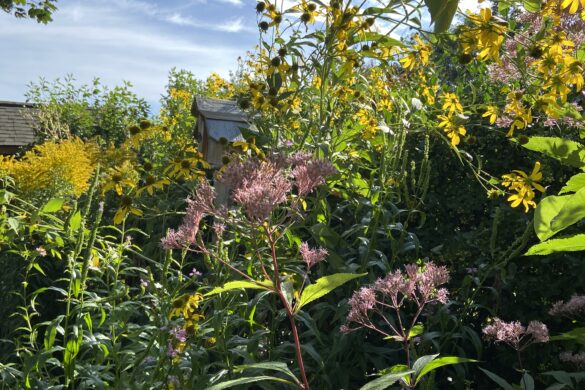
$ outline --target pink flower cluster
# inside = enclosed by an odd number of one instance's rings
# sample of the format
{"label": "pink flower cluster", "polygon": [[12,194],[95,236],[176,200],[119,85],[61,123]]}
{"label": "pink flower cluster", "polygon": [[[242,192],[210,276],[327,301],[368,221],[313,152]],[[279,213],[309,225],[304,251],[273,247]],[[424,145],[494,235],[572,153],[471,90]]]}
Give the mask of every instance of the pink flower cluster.
{"label": "pink flower cluster", "polygon": [[549,339],[549,333],[546,325],[539,321],[531,321],[526,329],[519,321],[505,322],[496,317],[493,322],[493,323],[483,328],[483,332],[487,339],[496,343],[501,342],[505,343],[517,350],[521,350],[533,343],[538,343],[547,342]]}
{"label": "pink flower cluster", "polygon": [[232,189],[232,200],[236,203],[242,205],[247,216],[251,221],[262,222],[269,218],[272,212],[277,206],[286,202],[288,195],[295,185],[300,196],[306,195],[325,182],[325,178],[337,172],[332,164],[324,160],[312,160],[310,154],[298,153],[290,157],[277,155],[263,161],[259,160],[252,160],[242,161],[234,160],[230,162],[220,177],[220,181]]}
{"label": "pink flower cluster", "polygon": [[568,302],[560,301],[555,303],[548,313],[554,316],[560,316],[567,317],[571,319],[581,318],[585,318],[585,295],[574,295]]}
{"label": "pink flower cluster", "polygon": [[249,219],[256,222],[261,222],[268,219],[275,207],[283,203],[287,200],[287,194],[292,190],[292,185],[285,176],[283,171],[270,161],[257,161],[255,169],[247,173],[247,176],[238,181],[238,185],[234,188],[232,197],[235,202],[242,205]]}
{"label": "pink flower cluster", "polygon": [[166,237],[161,240],[161,246],[165,249],[180,249],[186,247],[195,243],[197,234],[199,230],[199,226],[201,221],[206,214],[212,214],[216,211],[213,204],[215,197],[215,193],[213,189],[206,180],[201,180],[196,195],[192,198],[187,199],[187,207],[186,214],[181,224],[177,230],[170,229]]}
{"label": "pink flower cluster", "polygon": [[[366,327],[379,331],[370,320],[370,315],[373,311],[385,319],[383,312],[385,308],[393,308],[399,316],[400,310],[407,300],[414,302],[417,307],[417,313],[421,313],[425,305],[438,302],[445,304],[448,299],[448,291],[444,288],[438,288],[449,281],[449,274],[447,268],[443,266],[437,266],[432,261],[422,267],[412,264],[405,266],[405,272],[397,270],[388,274],[383,278],[378,279],[372,286],[362,288],[354,293],[349,302],[350,310],[347,317],[348,322],[357,323],[361,327]],[[353,330],[346,325],[340,330],[347,332]],[[396,334],[401,335],[399,330],[392,330]]]}
{"label": "pink flower cluster", "polygon": [[581,370],[585,370],[585,352],[574,353],[570,352],[563,352],[559,355],[559,359],[563,362],[570,364]]}
{"label": "pink flower cluster", "polygon": [[322,248],[312,249],[309,246],[307,242],[301,243],[299,251],[307,267],[307,270],[309,270],[316,264],[322,261],[326,258],[328,253],[326,249]]}

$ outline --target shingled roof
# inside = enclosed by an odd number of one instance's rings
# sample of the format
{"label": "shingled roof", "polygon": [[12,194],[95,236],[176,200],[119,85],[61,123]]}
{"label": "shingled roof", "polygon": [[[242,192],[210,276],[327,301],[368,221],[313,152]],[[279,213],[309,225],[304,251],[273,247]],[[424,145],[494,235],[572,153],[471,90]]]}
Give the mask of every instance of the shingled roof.
{"label": "shingled roof", "polygon": [[13,153],[18,148],[33,142],[34,138],[34,130],[30,122],[24,115],[25,110],[30,110],[35,109],[33,105],[28,103],[0,101],[0,149]]}

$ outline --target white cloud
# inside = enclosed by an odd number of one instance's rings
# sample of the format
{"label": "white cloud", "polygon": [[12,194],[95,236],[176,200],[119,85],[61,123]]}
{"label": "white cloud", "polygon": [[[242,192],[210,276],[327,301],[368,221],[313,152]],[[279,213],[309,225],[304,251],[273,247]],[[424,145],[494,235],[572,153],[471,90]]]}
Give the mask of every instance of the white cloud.
{"label": "white cloud", "polygon": [[243,4],[242,0],[218,0],[222,2],[231,4],[239,7],[243,6]]}
{"label": "white cloud", "polygon": [[258,28],[253,28],[245,25],[243,17],[238,17],[220,24],[217,27],[218,30],[222,31],[235,33],[245,31],[252,32],[256,32]]}
{"label": "white cloud", "polygon": [[[228,32],[243,31],[244,21],[237,18],[218,24],[213,34],[207,24],[197,31],[180,29],[169,23],[159,23],[164,14],[159,8],[135,0],[63,1],[53,23],[42,25],[0,14],[0,53],[10,53],[10,61],[0,61],[0,100],[23,100],[27,84],[42,77],[50,80],[72,73],[80,83],[88,83],[97,76],[107,85],[120,85],[123,80],[129,80],[134,86],[134,91],[149,102],[156,104],[164,90],[169,70],[174,67],[190,70],[198,77],[203,78],[214,71],[227,78],[230,70],[236,70],[238,56],[244,55],[247,48],[253,47],[254,36],[246,34],[251,42],[246,42],[245,37],[240,35],[234,40]],[[178,13],[169,13],[166,17],[175,23],[189,26],[198,22]],[[136,12],[123,12],[133,6]],[[115,8],[114,3],[121,5]]]}

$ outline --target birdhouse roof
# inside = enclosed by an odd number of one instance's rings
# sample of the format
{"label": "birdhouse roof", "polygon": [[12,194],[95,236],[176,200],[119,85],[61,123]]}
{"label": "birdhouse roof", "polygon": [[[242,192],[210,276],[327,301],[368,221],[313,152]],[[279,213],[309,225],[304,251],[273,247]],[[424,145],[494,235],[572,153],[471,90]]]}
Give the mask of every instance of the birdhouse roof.
{"label": "birdhouse roof", "polygon": [[197,96],[193,103],[192,110],[192,114],[196,116],[202,116],[206,119],[226,120],[229,121],[246,122],[247,118],[244,112],[240,110],[235,100],[227,100],[215,99],[199,96]]}
{"label": "birdhouse roof", "polygon": [[0,101],[0,146],[24,146],[34,141],[34,130],[32,126],[22,113],[26,110],[33,110],[34,108],[33,104],[14,102]]}

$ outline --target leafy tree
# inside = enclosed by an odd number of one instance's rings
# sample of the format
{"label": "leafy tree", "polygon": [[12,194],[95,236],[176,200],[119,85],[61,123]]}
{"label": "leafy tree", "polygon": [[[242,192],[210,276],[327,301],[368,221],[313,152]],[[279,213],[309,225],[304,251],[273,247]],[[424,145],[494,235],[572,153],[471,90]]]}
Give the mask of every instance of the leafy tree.
{"label": "leafy tree", "polygon": [[128,82],[111,89],[101,84],[99,79],[94,79],[91,85],[76,86],[74,77],[69,75],[62,79],[58,79],[52,82],[42,79],[37,83],[31,83],[30,88],[26,95],[28,101],[39,105],[40,110],[35,119],[39,126],[39,138],[43,139],[66,138],[70,136],[77,136],[85,139],[98,136],[104,141],[118,144],[125,138],[127,127],[138,122],[149,115],[149,107],[146,101],[135,94],[131,89],[132,85]]}

